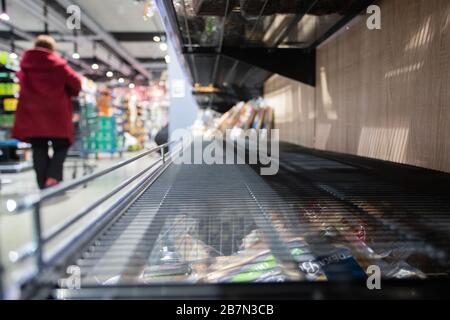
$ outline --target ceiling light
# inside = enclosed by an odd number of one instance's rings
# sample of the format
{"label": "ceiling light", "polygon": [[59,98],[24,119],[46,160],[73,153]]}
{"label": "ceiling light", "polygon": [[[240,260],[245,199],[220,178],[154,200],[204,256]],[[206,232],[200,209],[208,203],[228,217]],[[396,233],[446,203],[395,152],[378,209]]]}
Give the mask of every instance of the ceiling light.
{"label": "ceiling light", "polygon": [[118,83],[122,83],[121,84],[125,82],[124,78],[119,78],[118,81]]}
{"label": "ceiling light", "polygon": [[14,52],[13,52],[9,54],[9,57],[14,60],[18,58],[18,55]]}
{"label": "ceiling light", "polygon": [[170,63],[171,59],[169,55],[166,55],[165,57],[165,61],[168,65]]}
{"label": "ceiling light", "polygon": [[9,213],[14,212],[17,208],[17,203],[16,201],[12,199],[8,199],[6,203],[6,207]]}
{"label": "ceiling light", "polygon": [[1,8],[0,19],[4,21],[9,21],[10,19],[9,15],[7,14],[6,1],[7,0],[1,0]]}
{"label": "ceiling light", "polygon": [[129,86],[130,89],[134,89],[135,88],[135,84],[134,83],[130,83]]}
{"label": "ceiling light", "polygon": [[99,69],[99,65],[97,63],[93,63],[95,64],[92,64],[91,68],[94,70],[98,70]]}
{"label": "ceiling light", "polygon": [[112,78],[114,74],[113,73],[112,71],[108,71],[106,74],[106,75],[108,78]]}
{"label": "ceiling light", "polygon": [[0,19],[4,21],[9,21],[10,19],[9,15],[7,13],[3,12],[0,14]]}
{"label": "ceiling light", "polygon": [[157,9],[154,1],[149,1],[151,0],[144,2],[144,19],[147,20],[155,15]]}
{"label": "ceiling light", "polygon": [[160,45],[160,49],[163,51],[167,51],[168,47],[169,46],[165,43],[161,43]]}
{"label": "ceiling light", "polygon": [[75,52],[72,54],[72,58],[76,60],[80,59],[80,54],[76,52]]}
{"label": "ceiling light", "polygon": [[161,40],[162,39],[158,36],[154,36],[153,38],[154,42],[160,42]]}

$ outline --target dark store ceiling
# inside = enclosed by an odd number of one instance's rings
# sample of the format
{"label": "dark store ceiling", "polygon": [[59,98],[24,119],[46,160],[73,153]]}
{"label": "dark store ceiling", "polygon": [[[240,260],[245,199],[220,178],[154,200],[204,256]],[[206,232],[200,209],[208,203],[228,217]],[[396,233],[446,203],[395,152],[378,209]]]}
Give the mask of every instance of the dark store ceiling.
{"label": "dark store ceiling", "polygon": [[183,54],[185,67],[189,72],[192,82],[200,87],[209,86],[217,88],[220,93],[197,95],[204,105],[224,112],[238,101],[257,97],[262,94],[264,82],[273,74],[277,73],[301,82],[314,86],[316,69],[315,50],[321,43],[347,24],[367,7],[374,0],[169,0],[155,0],[163,17],[167,32],[176,40],[177,50]]}

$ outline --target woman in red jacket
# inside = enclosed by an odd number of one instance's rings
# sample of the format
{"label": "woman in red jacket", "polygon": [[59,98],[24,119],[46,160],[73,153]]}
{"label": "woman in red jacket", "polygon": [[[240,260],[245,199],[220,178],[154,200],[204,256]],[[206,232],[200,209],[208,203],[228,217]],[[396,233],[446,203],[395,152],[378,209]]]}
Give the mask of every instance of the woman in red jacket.
{"label": "woman in red jacket", "polygon": [[[56,185],[63,180],[63,166],[69,148],[73,141],[73,126],[72,122],[73,112],[71,97],[78,95],[81,89],[81,80],[75,71],[60,57],[54,51],[56,46],[54,39],[48,36],[42,35],[35,40],[35,48],[25,52],[21,61],[21,70],[18,74],[21,88],[18,108],[16,114],[16,118],[13,130],[13,137],[19,140],[31,143],[33,152],[33,163],[39,187],[42,189]],[[51,159],[48,152],[51,143],[53,154]]]}

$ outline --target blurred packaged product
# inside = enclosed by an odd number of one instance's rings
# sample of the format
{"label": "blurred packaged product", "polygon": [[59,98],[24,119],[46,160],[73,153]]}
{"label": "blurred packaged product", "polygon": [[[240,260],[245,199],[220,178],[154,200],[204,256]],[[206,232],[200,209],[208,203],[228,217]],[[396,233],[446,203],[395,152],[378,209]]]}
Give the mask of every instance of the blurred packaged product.
{"label": "blurred packaged product", "polygon": [[182,282],[188,282],[191,273],[191,269],[189,265],[185,263],[172,263],[170,264],[160,264],[146,267],[143,272],[141,276],[142,281],[147,284],[153,283],[161,283]]}
{"label": "blurred packaged product", "polygon": [[265,100],[254,100],[246,103],[242,102],[239,103],[228,111],[229,112],[224,113],[218,122],[217,128],[223,132],[229,129],[240,129],[244,130],[251,129],[274,129],[274,115],[272,107],[266,106]]}
{"label": "blurred packaged product", "polygon": [[0,171],[7,170],[5,171],[19,172],[23,170],[31,168],[30,157],[30,145],[11,138],[11,133],[15,120],[15,114],[17,110],[19,99],[19,94],[20,88],[16,74],[19,69],[19,60],[17,55],[7,52],[0,52],[0,156]]}
{"label": "blurred packaged product", "polygon": [[[390,250],[387,252],[378,252],[373,248],[382,242],[386,247],[386,242],[385,238],[377,238],[377,235],[371,232],[374,226],[369,227],[369,223],[360,217],[354,216],[349,216],[350,213],[342,214],[335,210],[328,210],[323,206],[313,205],[302,213],[302,221],[308,223],[311,231],[315,230],[319,233],[311,234],[311,238],[319,236],[329,244],[336,248],[341,248],[333,253],[327,253],[324,257],[330,257],[332,261],[338,258],[343,258],[347,256],[346,261],[347,267],[353,270],[355,275],[362,272],[358,269],[366,270],[369,266],[374,265],[379,267],[383,277],[388,278],[424,278],[425,274],[420,270],[412,266],[406,261],[411,253],[407,248],[397,246],[394,242],[390,242]],[[323,261],[330,261],[328,258]]]}
{"label": "blurred packaged product", "polygon": [[138,139],[127,132],[125,132],[124,135],[124,146],[126,150],[131,151],[138,151],[139,149],[140,148]]}
{"label": "blurred packaged product", "polygon": [[13,114],[0,114],[0,127],[5,128],[12,128],[13,123],[14,125],[15,115]]}
{"label": "blurred packaged product", "polygon": [[99,111],[99,115],[102,116],[112,116],[113,111],[112,108],[112,97],[110,93],[109,89],[105,88],[99,91],[101,92],[97,98],[97,104]]}
{"label": "blurred packaged product", "polygon": [[3,107],[4,111],[9,112],[14,112],[17,110],[18,100],[19,99],[13,98],[8,98],[3,100]]}
{"label": "blurred packaged product", "polygon": [[1,66],[5,69],[15,72],[19,70],[19,66],[20,60],[19,60],[17,55],[16,54],[12,54],[12,52],[7,52],[3,51],[1,52],[0,53],[0,66]]}

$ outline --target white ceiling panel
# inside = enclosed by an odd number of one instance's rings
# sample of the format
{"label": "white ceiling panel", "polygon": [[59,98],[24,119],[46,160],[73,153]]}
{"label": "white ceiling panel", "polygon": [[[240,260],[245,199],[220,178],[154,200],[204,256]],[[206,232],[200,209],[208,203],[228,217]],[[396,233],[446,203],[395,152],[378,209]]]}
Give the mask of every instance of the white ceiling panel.
{"label": "white ceiling panel", "polygon": [[163,28],[161,24],[159,15],[157,14],[150,19],[144,21],[144,4],[141,2],[137,2],[134,0],[75,0],[82,10],[95,20],[106,30],[110,32],[162,32]]}
{"label": "white ceiling panel", "polygon": [[[21,0],[8,0],[7,3],[7,12],[11,19],[10,20],[15,26],[25,31],[44,31],[44,22],[37,17],[38,14],[42,16],[42,12],[38,12],[34,11],[32,12],[31,8],[26,9],[24,6],[25,1]],[[2,24],[1,29],[4,30],[8,28]],[[49,27],[50,32],[56,29]]]}
{"label": "white ceiling panel", "polygon": [[135,57],[140,58],[162,58],[168,53],[161,50],[158,43],[148,42],[121,42],[122,46]]}
{"label": "white ceiling panel", "polygon": [[[110,65],[113,70],[119,70],[125,74],[129,73],[131,69],[122,63],[115,55],[111,55],[103,46],[98,46],[97,48],[95,57],[101,62],[106,65]],[[88,42],[81,42],[79,45],[79,53],[81,58],[85,58],[90,59],[94,58],[92,44]],[[65,42],[59,42],[57,45],[57,49],[63,52],[68,56],[72,55],[74,46],[73,47],[73,43]],[[26,49],[31,49],[34,45],[30,42],[26,41],[16,41],[17,48]]]}
{"label": "white ceiling panel", "polygon": [[[81,7],[82,12],[88,15],[94,20],[107,32],[131,33],[150,32],[164,33],[164,29],[161,24],[158,13],[150,19],[144,20],[144,5],[142,1],[130,0],[70,0]],[[43,12],[41,0],[7,0],[8,12],[11,18],[10,22],[16,27],[24,31],[44,31]],[[153,43],[149,37],[149,41],[124,41],[119,44],[133,57],[139,59],[162,59],[168,52],[160,50],[160,43]],[[99,60],[112,65],[117,69],[129,68],[128,65],[124,65],[118,57],[120,53],[110,54],[103,45],[98,44],[96,56]],[[66,38],[72,38],[72,31],[65,30],[65,17],[56,12],[53,8],[49,9],[52,21],[55,25],[57,30],[49,26],[50,32],[64,33]],[[78,51],[82,58],[93,58],[93,44],[91,38],[81,36],[78,41]],[[65,41],[58,41],[58,49],[70,56],[74,50],[73,42]],[[27,49],[33,46],[32,41],[16,41],[17,47]],[[5,47],[11,45],[9,40],[6,36],[2,41]],[[9,29],[7,25],[0,23],[0,30],[4,31]],[[145,67],[152,69],[151,65]]]}

